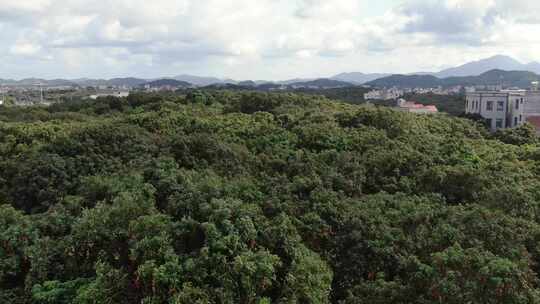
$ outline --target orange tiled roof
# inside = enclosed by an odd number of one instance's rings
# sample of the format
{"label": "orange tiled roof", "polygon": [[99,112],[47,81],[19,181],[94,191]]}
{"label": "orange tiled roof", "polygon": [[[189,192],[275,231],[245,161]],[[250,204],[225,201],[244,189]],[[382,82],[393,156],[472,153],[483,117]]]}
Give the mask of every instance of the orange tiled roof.
{"label": "orange tiled roof", "polygon": [[530,117],[526,117],[526,121],[530,123],[538,129],[540,129],[540,116],[528,116]]}
{"label": "orange tiled roof", "polygon": [[416,102],[412,101],[407,101],[401,104],[402,109],[403,108],[416,109],[422,109],[433,112],[438,112],[438,110],[436,106],[432,105],[427,105],[417,104]]}

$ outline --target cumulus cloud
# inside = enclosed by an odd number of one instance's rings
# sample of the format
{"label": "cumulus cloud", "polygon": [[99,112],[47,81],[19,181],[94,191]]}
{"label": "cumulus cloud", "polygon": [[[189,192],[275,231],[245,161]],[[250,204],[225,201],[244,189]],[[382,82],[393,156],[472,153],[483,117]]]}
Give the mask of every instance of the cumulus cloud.
{"label": "cumulus cloud", "polygon": [[34,44],[30,42],[18,42],[10,48],[11,53],[15,55],[26,55],[26,56],[30,55],[34,55],[40,52],[41,46]]}
{"label": "cumulus cloud", "polygon": [[[540,5],[526,0],[410,0],[399,6],[388,5],[386,12],[377,15],[367,13],[371,3],[367,0],[257,0],[114,0],[104,1],[82,0],[0,0],[0,45],[1,71],[21,74],[31,72],[30,67],[58,76],[71,73],[111,75],[126,74],[141,76],[153,76],[170,73],[214,73],[234,77],[266,78],[266,73],[276,77],[301,76],[307,74],[328,74],[348,66],[355,66],[347,70],[379,71],[392,61],[395,72],[411,69],[414,62],[388,60],[390,56],[409,56],[413,52],[425,54],[415,65],[422,66],[426,60],[425,49],[434,48],[453,56],[443,56],[444,60],[460,61],[464,55],[472,53],[471,47],[475,47],[478,55],[498,51],[497,46],[512,51],[523,58],[532,56],[538,45],[536,38],[526,36],[539,28],[540,21],[535,13],[540,10]],[[512,46],[518,38],[532,42],[527,52]],[[431,54],[431,61],[440,66],[439,59]],[[367,58],[378,58],[379,62],[372,62]]]}
{"label": "cumulus cloud", "polygon": [[[510,29],[514,29],[524,24],[533,25],[540,21],[538,13],[540,9],[540,3],[524,0],[515,0],[511,1],[503,0],[425,0],[421,1],[413,0],[398,8],[397,12],[409,18],[409,22],[402,28],[405,33],[423,33],[430,34],[433,39],[442,44],[462,44],[476,46],[503,42],[513,37],[500,35]],[[526,33],[533,34],[534,27],[529,27]]]}

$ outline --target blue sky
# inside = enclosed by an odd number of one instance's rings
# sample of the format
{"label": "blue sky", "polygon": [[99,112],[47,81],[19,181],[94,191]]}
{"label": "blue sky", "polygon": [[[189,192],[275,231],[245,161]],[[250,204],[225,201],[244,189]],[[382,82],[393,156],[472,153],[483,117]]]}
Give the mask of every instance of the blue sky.
{"label": "blue sky", "polygon": [[82,77],[105,78],[131,76],[148,78],[188,74],[246,79],[283,79],[299,77],[324,77],[343,72],[381,72],[404,73],[422,71],[433,71],[498,54],[510,55],[523,62],[540,61],[540,1],[518,0],[381,0],[375,1],[357,0],[141,0],[0,0],[0,78],[44,77],[49,78],[77,78]]}

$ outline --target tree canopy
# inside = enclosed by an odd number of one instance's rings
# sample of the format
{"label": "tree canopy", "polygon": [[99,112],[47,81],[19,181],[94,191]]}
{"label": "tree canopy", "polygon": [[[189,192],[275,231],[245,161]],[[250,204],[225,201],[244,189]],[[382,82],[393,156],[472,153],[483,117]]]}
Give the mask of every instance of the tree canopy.
{"label": "tree canopy", "polygon": [[200,304],[221,303],[265,304],[270,303],[540,303],[540,146],[528,127],[492,135],[478,121],[444,115],[428,116],[405,113],[382,107],[343,104],[322,97],[288,93],[260,93],[217,91],[197,91],[186,94],[133,94],[126,98],[99,98],[95,101],[58,103],[49,107],[0,107],[0,302],[27,304],[75,303],[79,304],[104,303]]}

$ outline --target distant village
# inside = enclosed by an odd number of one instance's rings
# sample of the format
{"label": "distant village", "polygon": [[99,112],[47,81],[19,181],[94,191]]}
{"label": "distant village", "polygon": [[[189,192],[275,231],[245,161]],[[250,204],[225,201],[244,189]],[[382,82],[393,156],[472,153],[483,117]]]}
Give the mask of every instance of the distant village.
{"label": "distant village", "polygon": [[50,105],[51,103],[75,99],[87,99],[94,100],[100,97],[112,96],[115,97],[125,97],[129,96],[130,92],[137,91],[148,92],[173,91],[187,87],[183,85],[173,85],[169,84],[157,85],[133,86],[123,85],[107,85],[85,86],[63,85],[58,86],[52,85],[43,85],[39,84],[29,85],[25,85],[0,85],[0,105],[6,104],[21,105],[30,105],[35,104]]}
{"label": "distant village", "polygon": [[465,91],[473,89],[474,91],[474,87],[453,86],[455,87],[447,88],[440,87],[432,88],[406,88],[402,89],[394,87],[392,88],[388,88],[376,89],[369,92],[364,95],[364,100],[394,100],[411,93],[418,94],[427,94],[431,93],[437,95],[448,95],[463,94]]}
{"label": "distant village", "polygon": [[443,95],[464,94],[465,98],[465,106],[464,113],[471,115],[476,115],[484,119],[490,131],[494,132],[501,129],[512,128],[518,127],[526,123],[532,124],[536,128],[538,136],[540,133],[540,97],[539,82],[533,81],[528,89],[522,89],[514,87],[505,88],[501,85],[490,85],[472,86],[466,87],[458,86],[446,89],[438,88],[422,89],[417,88],[411,89],[386,88],[373,90],[365,94],[364,98],[369,101],[384,100],[396,100],[395,109],[401,111],[420,114],[431,114],[438,113],[438,109],[435,106],[418,104],[413,101],[407,101],[401,97],[409,93],[422,94],[429,93],[437,95]]}
{"label": "distant village", "polygon": [[[465,86],[458,86],[460,85],[447,88],[441,86],[433,88],[422,88],[418,87],[412,88],[396,88],[398,87],[375,89],[365,94],[364,95],[364,100],[395,100],[407,94],[430,94],[446,96],[447,95],[451,95],[466,94],[467,92],[486,91],[498,91],[503,89],[503,85],[487,85]],[[515,90],[520,88],[511,88]]]}
{"label": "distant village", "polygon": [[[162,79],[147,83],[130,85],[106,85],[102,84],[90,85],[53,85],[41,83],[17,85],[0,83],[0,105],[10,99],[13,104],[21,105],[36,104],[47,104],[64,99],[80,98],[85,99],[95,99],[106,96],[125,97],[134,91],[145,92],[156,92],[173,91],[197,87],[196,85],[171,79]],[[211,88],[235,88],[252,89],[266,91],[282,91],[306,89],[311,90],[341,89],[355,86],[346,83],[327,79],[320,79],[312,81],[291,83],[264,83],[258,84],[254,82],[222,83],[210,85]],[[373,89],[365,84],[356,87],[369,91],[364,96],[364,101],[377,100],[397,100],[407,94],[411,93],[420,94],[453,95],[476,89],[476,88],[457,86],[449,88],[391,88]]]}

